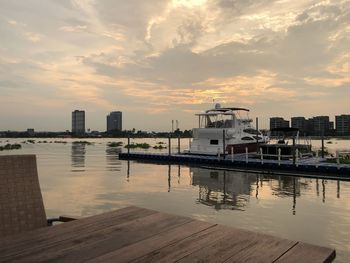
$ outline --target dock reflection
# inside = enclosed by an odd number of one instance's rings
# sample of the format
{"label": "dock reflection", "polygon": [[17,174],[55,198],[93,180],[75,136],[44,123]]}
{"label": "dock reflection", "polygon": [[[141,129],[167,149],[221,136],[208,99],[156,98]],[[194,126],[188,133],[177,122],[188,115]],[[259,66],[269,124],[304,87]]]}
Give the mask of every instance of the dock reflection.
{"label": "dock reflection", "polygon": [[[316,188],[314,194],[321,202],[326,203],[326,192],[327,180],[288,176],[283,176],[234,171],[196,167],[189,167],[178,165],[172,165],[168,164],[166,169],[167,183],[167,193],[177,192],[171,190],[188,185],[198,188],[198,197],[196,201],[199,204],[212,207],[217,210],[222,209],[244,211],[251,201],[251,198],[265,200],[273,198],[273,196],[290,200],[290,208],[288,209],[292,215],[296,215],[298,199],[302,197],[302,193],[310,193]],[[340,181],[336,182],[336,198],[340,199]],[[129,183],[131,162],[127,161],[127,180]],[[182,168],[187,171],[185,175],[190,177],[181,179]]]}
{"label": "dock reflection", "polygon": [[[248,173],[231,171],[197,168],[190,168],[192,176],[192,186],[199,186],[198,199],[198,203],[213,207],[218,210],[223,209],[239,210],[243,211],[249,203],[252,196],[258,199],[263,192],[263,188],[267,188],[266,193],[282,198],[290,198],[291,202],[291,213],[295,216],[297,208],[297,199],[301,197],[301,192],[309,192],[313,187],[316,181],[316,195],[319,196],[319,188],[322,187],[322,203],[326,202],[326,190],[327,180],[321,180],[321,186],[319,186],[319,180],[306,178],[287,176],[274,176]],[[338,180],[336,197],[340,199],[340,183]]]}

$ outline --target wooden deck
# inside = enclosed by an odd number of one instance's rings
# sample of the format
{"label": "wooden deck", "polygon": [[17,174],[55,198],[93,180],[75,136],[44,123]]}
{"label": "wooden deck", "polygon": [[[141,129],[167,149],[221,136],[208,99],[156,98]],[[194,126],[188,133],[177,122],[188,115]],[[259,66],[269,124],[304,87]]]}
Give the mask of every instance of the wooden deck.
{"label": "wooden deck", "polygon": [[0,262],[41,262],[45,261],[54,262],[144,262],[172,262],[176,261],[185,262],[304,262],[331,262],[335,257],[334,250],[247,231],[199,221],[189,218],[162,213],[151,210],[135,207],[128,207],[122,209],[62,224],[52,227],[46,227],[5,238],[0,239]]}

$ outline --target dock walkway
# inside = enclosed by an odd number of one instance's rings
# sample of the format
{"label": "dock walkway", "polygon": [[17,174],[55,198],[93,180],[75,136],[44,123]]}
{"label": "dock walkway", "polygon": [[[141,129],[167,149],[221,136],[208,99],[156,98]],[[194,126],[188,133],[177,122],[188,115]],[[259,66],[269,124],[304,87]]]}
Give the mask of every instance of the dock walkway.
{"label": "dock walkway", "polygon": [[137,262],[241,262],[332,262],[335,257],[335,250],[270,236],[195,220],[187,217],[177,216],[136,207],[128,207],[122,209],[70,222],[51,227],[47,227],[0,239],[0,262]]}
{"label": "dock walkway", "polygon": [[253,172],[275,174],[297,176],[310,177],[326,179],[350,180],[350,165],[344,164],[337,165],[337,164],[323,162],[324,160],[320,158],[299,159],[295,165],[292,160],[275,160],[267,159],[263,160],[255,158],[246,159],[245,155],[235,155],[233,161],[228,154],[225,159],[212,156],[181,154],[174,154],[170,155],[162,153],[134,153],[119,153],[119,159],[124,160],[135,160],[147,162],[183,164],[197,165],[201,166],[210,167],[210,166],[242,171],[249,171]]}

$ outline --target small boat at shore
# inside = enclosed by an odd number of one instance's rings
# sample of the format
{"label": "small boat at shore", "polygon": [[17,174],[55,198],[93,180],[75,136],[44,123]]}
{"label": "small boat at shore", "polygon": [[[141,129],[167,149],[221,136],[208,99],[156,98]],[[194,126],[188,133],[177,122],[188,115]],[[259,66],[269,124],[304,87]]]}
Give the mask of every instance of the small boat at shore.
{"label": "small boat at shore", "polygon": [[216,155],[226,153],[235,153],[256,152],[257,148],[260,143],[265,143],[268,141],[268,137],[263,135],[261,132],[252,125],[252,119],[249,118],[249,109],[243,108],[227,107],[223,107],[219,104],[216,104],[214,109],[207,110],[203,113],[196,114],[198,117],[199,127],[193,129],[193,139],[188,153],[192,154],[207,155]]}

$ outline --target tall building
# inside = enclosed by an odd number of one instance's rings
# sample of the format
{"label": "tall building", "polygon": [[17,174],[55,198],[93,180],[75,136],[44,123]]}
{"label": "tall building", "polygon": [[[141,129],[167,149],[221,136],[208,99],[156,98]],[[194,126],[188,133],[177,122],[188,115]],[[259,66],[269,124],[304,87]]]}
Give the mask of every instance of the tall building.
{"label": "tall building", "polygon": [[80,110],[76,110],[72,112],[72,133],[75,134],[84,134],[85,132],[85,111]]}
{"label": "tall building", "polygon": [[291,127],[299,129],[300,133],[300,134],[304,135],[309,133],[308,128],[308,122],[305,117],[292,117],[291,120]]}
{"label": "tall building", "polygon": [[289,127],[289,121],[287,120],[285,120],[281,117],[274,117],[270,118],[270,130],[276,128],[282,128]]}
{"label": "tall building", "polygon": [[339,135],[350,135],[350,115],[346,115],[342,114],[342,115],[335,116],[336,134]]}
{"label": "tall building", "polygon": [[329,116],[317,116],[310,119],[309,120],[310,129],[311,135],[318,136],[322,135],[326,135],[326,136],[331,134],[331,129],[332,125],[330,121],[329,120]]}
{"label": "tall building", "polygon": [[[270,130],[274,129],[275,128],[284,128],[289,127],[289,121],[287,120],[285,120],[281,117],[273,117],[271,118],[270,119]],[[278,135],[278,133],[273,131],[272,130],[271,135],[275,136],[273,135]]]}
{"label": "tall building", "polygon": [[118,111],[113,111],[115,112],[111,112],[108,116],[107,114],[107,132],[116,131],[121,131],[122,129],[122,112]]}

